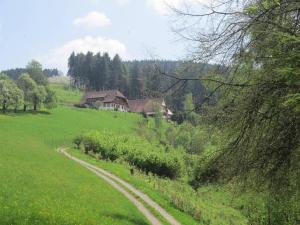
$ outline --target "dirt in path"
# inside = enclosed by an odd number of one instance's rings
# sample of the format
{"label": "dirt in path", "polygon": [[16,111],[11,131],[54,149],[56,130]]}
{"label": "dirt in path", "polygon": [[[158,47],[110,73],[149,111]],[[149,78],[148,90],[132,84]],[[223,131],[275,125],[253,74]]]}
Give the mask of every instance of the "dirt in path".
{"label": "dirt in path", "polygon": [[62,153],[69,158],[75,161],[81,165],[88,169],[104,180],[120,192],[134,204],[138,209],[149,221],[153,225],[163,225],[156,217],[137,199],[140,198],[148,205],[157,211],[166,220],[172,225],[182,225],[178,221],[165,210],[155,202],[148,196],[127,182],[116,176],[102,169],[90,164],[71,155],[67,153],[65,149],[59,149],[58,151]]}

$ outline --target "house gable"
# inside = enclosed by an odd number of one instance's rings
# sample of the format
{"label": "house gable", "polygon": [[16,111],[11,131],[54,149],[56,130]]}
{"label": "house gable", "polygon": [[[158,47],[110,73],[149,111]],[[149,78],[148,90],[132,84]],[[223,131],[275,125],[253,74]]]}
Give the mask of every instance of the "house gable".
{"label": "house gable", "polygon": [[119,110],[123,111],[127,111],[129,110],[128,101],[127,99],[120,91],[116,90],[108,90],[104,91],[98,91],[86,92],[82,98],[80,104],[80,105],[85,106],[101,109]]}

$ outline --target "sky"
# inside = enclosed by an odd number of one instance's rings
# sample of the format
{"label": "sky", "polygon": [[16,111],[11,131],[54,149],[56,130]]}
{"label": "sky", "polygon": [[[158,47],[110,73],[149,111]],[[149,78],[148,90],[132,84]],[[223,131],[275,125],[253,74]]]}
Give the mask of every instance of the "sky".
{"label": "sky", "polygon": [[[185,57],[185,43],[171,31],[170,10],[163,0],[0,0],[0,70],[19,67],[25,67],[28,62],[33,59],[40,61],[45,68],[57,68],[65,72],[67,71],[67,60],[72,51],[84,53],[88,51],[97,52],[107,52],[111,55],[118,53],[124,60],[157,58],[162,59],[180,59]],[[172,4],[180,6],[182,0],[172,0]]]}

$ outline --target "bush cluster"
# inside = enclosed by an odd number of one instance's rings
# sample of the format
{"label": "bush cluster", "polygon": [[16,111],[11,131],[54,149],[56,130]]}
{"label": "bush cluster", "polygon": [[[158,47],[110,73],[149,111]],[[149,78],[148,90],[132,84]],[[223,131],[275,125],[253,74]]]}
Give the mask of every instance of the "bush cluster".
{"label": "bush cluster", "polygon": [[131,165],[147,173],[151,173],[172,179],[178,178],[182,174],[183,162],[181,153],[175,150],[171,149],[166,150],[162,145],[153,145],[142,139],[134,136],[124,135],[118,135],[107,132],[100,132],[92,131],[76,137],[73,141],[77,146],[77,148],[82,148],[85,153],[92,153],[97,154],[100,158],[113,161],[117,160],[123,160],[127,162]]}

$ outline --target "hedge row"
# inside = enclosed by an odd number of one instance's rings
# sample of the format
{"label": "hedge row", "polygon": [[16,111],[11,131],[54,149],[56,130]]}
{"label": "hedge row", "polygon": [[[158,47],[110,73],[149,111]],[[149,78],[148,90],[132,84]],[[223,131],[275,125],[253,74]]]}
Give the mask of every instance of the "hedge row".
{"label": "hedge row", "polygon": [[158,145],[156,146],[151,144],[145,140],[134,136],[120,135],[116,135],[112,133],[104,132],[88,132],[75,138],[74,141],[78,148],[84,148],[85,153],[92,152],[99,155],[103,159],[114,161],[118,159],[122,159],[139,169],[148,173],[149,172],[163,177],[167,177],[173,179],[180,176],[183,168],[183,163],[181,155],[174,150],[169,150],[166,152],[163,146]]}

